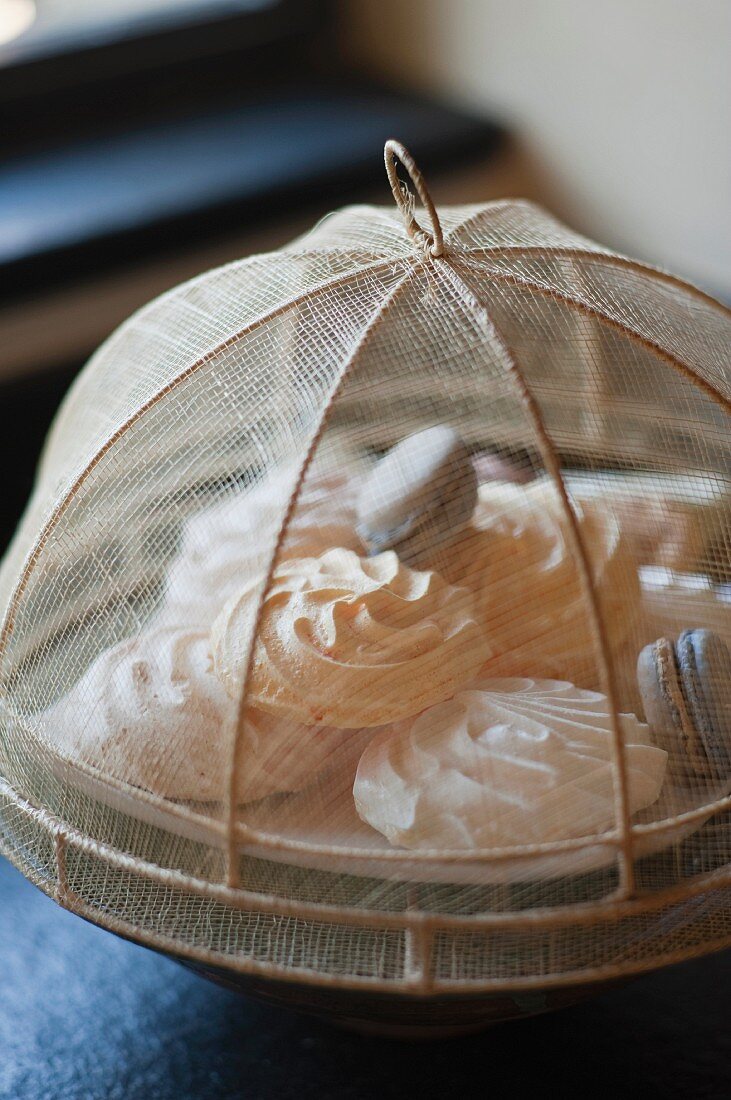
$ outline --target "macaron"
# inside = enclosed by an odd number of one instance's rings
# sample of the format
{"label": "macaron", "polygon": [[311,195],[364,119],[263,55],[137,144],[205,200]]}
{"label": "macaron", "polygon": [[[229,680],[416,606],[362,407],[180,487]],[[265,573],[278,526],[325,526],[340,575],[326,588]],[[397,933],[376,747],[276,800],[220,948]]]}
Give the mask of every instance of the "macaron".
{"label": "macaron", "polygon": [[684,694],[692,717],[706,752],[719,777],[731,773],[731,653],[719,636],[709,629],[685,629],[680,635],[676,644],[676,651]]}
{"label": "macaron", "polygon": [[376,464],[363,485],[357,501],[357,532],[370,555],[392,548],[405,564],[418,567],[429,563],[435,550],[454,538],[470,519],[477,500],[477,477],[468,449],[457,433],[447,425],[438,425],[408,437],[397,444]]}
{"label": "macaron", "polygon": [[664,637],[643,648],[638,660],[637,675],[647,721],[657,743],[669,753],[669,768],[677,777],[688,778],[722,779],[731,774],[731,654],[721,639],[710,630],[690,629],[682,632],[676,643]]}

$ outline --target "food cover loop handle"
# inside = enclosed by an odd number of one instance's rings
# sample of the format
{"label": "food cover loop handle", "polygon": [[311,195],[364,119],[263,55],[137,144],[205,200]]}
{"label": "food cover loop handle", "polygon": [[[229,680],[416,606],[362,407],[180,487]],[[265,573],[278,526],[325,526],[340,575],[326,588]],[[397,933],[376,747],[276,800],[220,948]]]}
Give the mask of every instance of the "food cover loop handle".
{"label": "food cover loop handle", "polygon": [[[396,203],[404,218],[407,231],[411,237],[423,244],[427,255],[436,258],[443,254],[444,248],[442,229],[436,209],[421,172],[408,150],[397,140],[389,139],[384,146],[384,157],[387,174]],[[403,165],[431,223],[431,232],[425,231],[414,216],[412,193],[399,180],[396,168],[396,159]]]}

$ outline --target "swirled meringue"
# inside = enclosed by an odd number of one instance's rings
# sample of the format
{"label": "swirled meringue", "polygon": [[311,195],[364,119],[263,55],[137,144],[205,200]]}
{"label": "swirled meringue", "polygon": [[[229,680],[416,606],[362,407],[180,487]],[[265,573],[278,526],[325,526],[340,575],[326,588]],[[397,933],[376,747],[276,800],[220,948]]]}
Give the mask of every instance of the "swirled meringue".
{"label": "swirled meringue", "polygon": [[[354,786],[355,805],[361,818],[397,845],[409,848],[458,849],[503,847],[560,840],[604,831],[615,824],[611,721],[605,697],[558,681],[519,679],[498,679],[480,682],[415,717],[377,734],[362,754]],[[625,744],[631,813],[656,801],[664,778],[667,754],[650,743],[648,727],[628,713],[619,717]]]}
{"label": "swirled meringue", "polygon": [[[374,726],[408,716],[452,694],[459,685],[471,679],[490,654],[481,630],[475,621],[472,596],[466,589],[450,587],[437,573],[411,570],[391,550],[365,559],[346,549],[334,549],[316,557],[283,562],[276,568],[264,602],[255,644],[253,667],[247,690],[250,702],[259,708],[292,716],[307,724],[325,724],[348,728]],[[250,582],[222,611],[211,632],[215,670],[233,695],[241,685],[261,586]]]}
{"label": "swirled meringue", "polygon": [[[168,569],[165,595],[158,622],[167,626],[210,627],[222,605],[238,591],[247,578],[255,577],[266,569],[274,540],[288,504],[295,478],[291,469],[269,476],[248,491],[223,499],[185,522],[179,550]],[[316,555],[329,547],[360,548],[361,544],[355,529],[355,503],[357,491],[357,476],[348,468],[343,471],[325,471],[314,474],[305,481],[289,523],[279,559]]]}
{"label": "swirled meringue", "polygon": [[208,637],[201,631],[151,630],[112,646],[96,658],[72,689],[40,717],[43,731],[62,751],[120,780],[167,797],[212,800],[221,797],[226,746],[221,741],[224,722],[231,717],[232,704],[212,670]]}
{"label": "swirled meringue", "polygon": [[[601,686],[590,611],[569,537],[568,522],[553,483],[545,479],[527,485],[483,484],[478,489],[478,502],[470,527],[438,565],[451,583],[471,587],[477,596],[481,618],[494,653],[483,669],[484,676],[533,676],[567,680],[591,689]],[[574,505],[589,556],[603,622],[615,665],[624,662],[623,648],[637,621],[641,602],[638,570],[629,544],[616,517],[597,500]]]}
{"label": "swirled meringue", "polygon": [[237,783],[237,799],[243,803],[260,799],[271,794],[296,791],[306,787],[320,776],[342,768],[349,768],[351,776],[369,732],[325,726],[306,726],[283,715],[247,707],[244,714],[243,739]]}
{"label": "swirled meringue", "polygon": [[[70,692],[40,716],[41,732],[63,753],[117,779],[166,798],[217,803],[225,798],[236,704],[213,672],[207,631],[152,630],[105,650],[92,664]],[[337,764],[357,734],[350,730],[305,726],[282,717],[248,708],[244,714],[237,784],[238,801],[245,802],[275,793],[302,789],[322,772]]]}

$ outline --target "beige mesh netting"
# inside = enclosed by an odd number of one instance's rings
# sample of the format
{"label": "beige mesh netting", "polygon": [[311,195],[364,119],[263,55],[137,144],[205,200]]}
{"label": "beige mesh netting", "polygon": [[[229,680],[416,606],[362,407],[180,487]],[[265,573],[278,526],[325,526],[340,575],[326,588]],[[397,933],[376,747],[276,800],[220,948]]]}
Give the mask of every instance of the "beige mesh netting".
{"label": "beige mesh netting", "polygon": [[[342,209],[282,251],[240,261],[179,286],[134,315],[97,352],[72,388],[47,441],[32,499],[1,572],[0,846],[10,859],[58,902],[107,928],[187,959],[281,979],[399,991],[517,990],[613,977],[717,948],[731,940],[731,658],[730,314],[710,298],[672,276],[619,256],[569,231],[533,204],[513,200],[435,211],[411,157],[392,142],[386,160],[397,205]],[[398,155],[426,210],[420,215],[396,175]]]}

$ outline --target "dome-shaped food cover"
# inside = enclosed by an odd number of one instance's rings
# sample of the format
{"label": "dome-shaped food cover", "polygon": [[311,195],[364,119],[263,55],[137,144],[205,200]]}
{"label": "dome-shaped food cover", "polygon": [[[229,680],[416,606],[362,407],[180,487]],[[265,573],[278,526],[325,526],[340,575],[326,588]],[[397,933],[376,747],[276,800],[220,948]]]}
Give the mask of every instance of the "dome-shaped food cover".
{"label": "dome-shaped food cover", "polygon": [[[511,200],[435,210],[416,166],[401,145],[387,144],[386,159],[396,205],[339,210],[287,248],[208,272],[149,304],[114,333],[85,368],[59,413],[44,452],[32,500],[1,572],[0,844],[14,864],[60,903],[97,923],[209,970],[376,995],[508,995],[515,1014],[527,992],[602,981],[717,948],[730,941],[731,738],[730,314],[696,288],[577,236],[530,203]],[[398,155],[426,209],[421,214],[395,172]]]}

